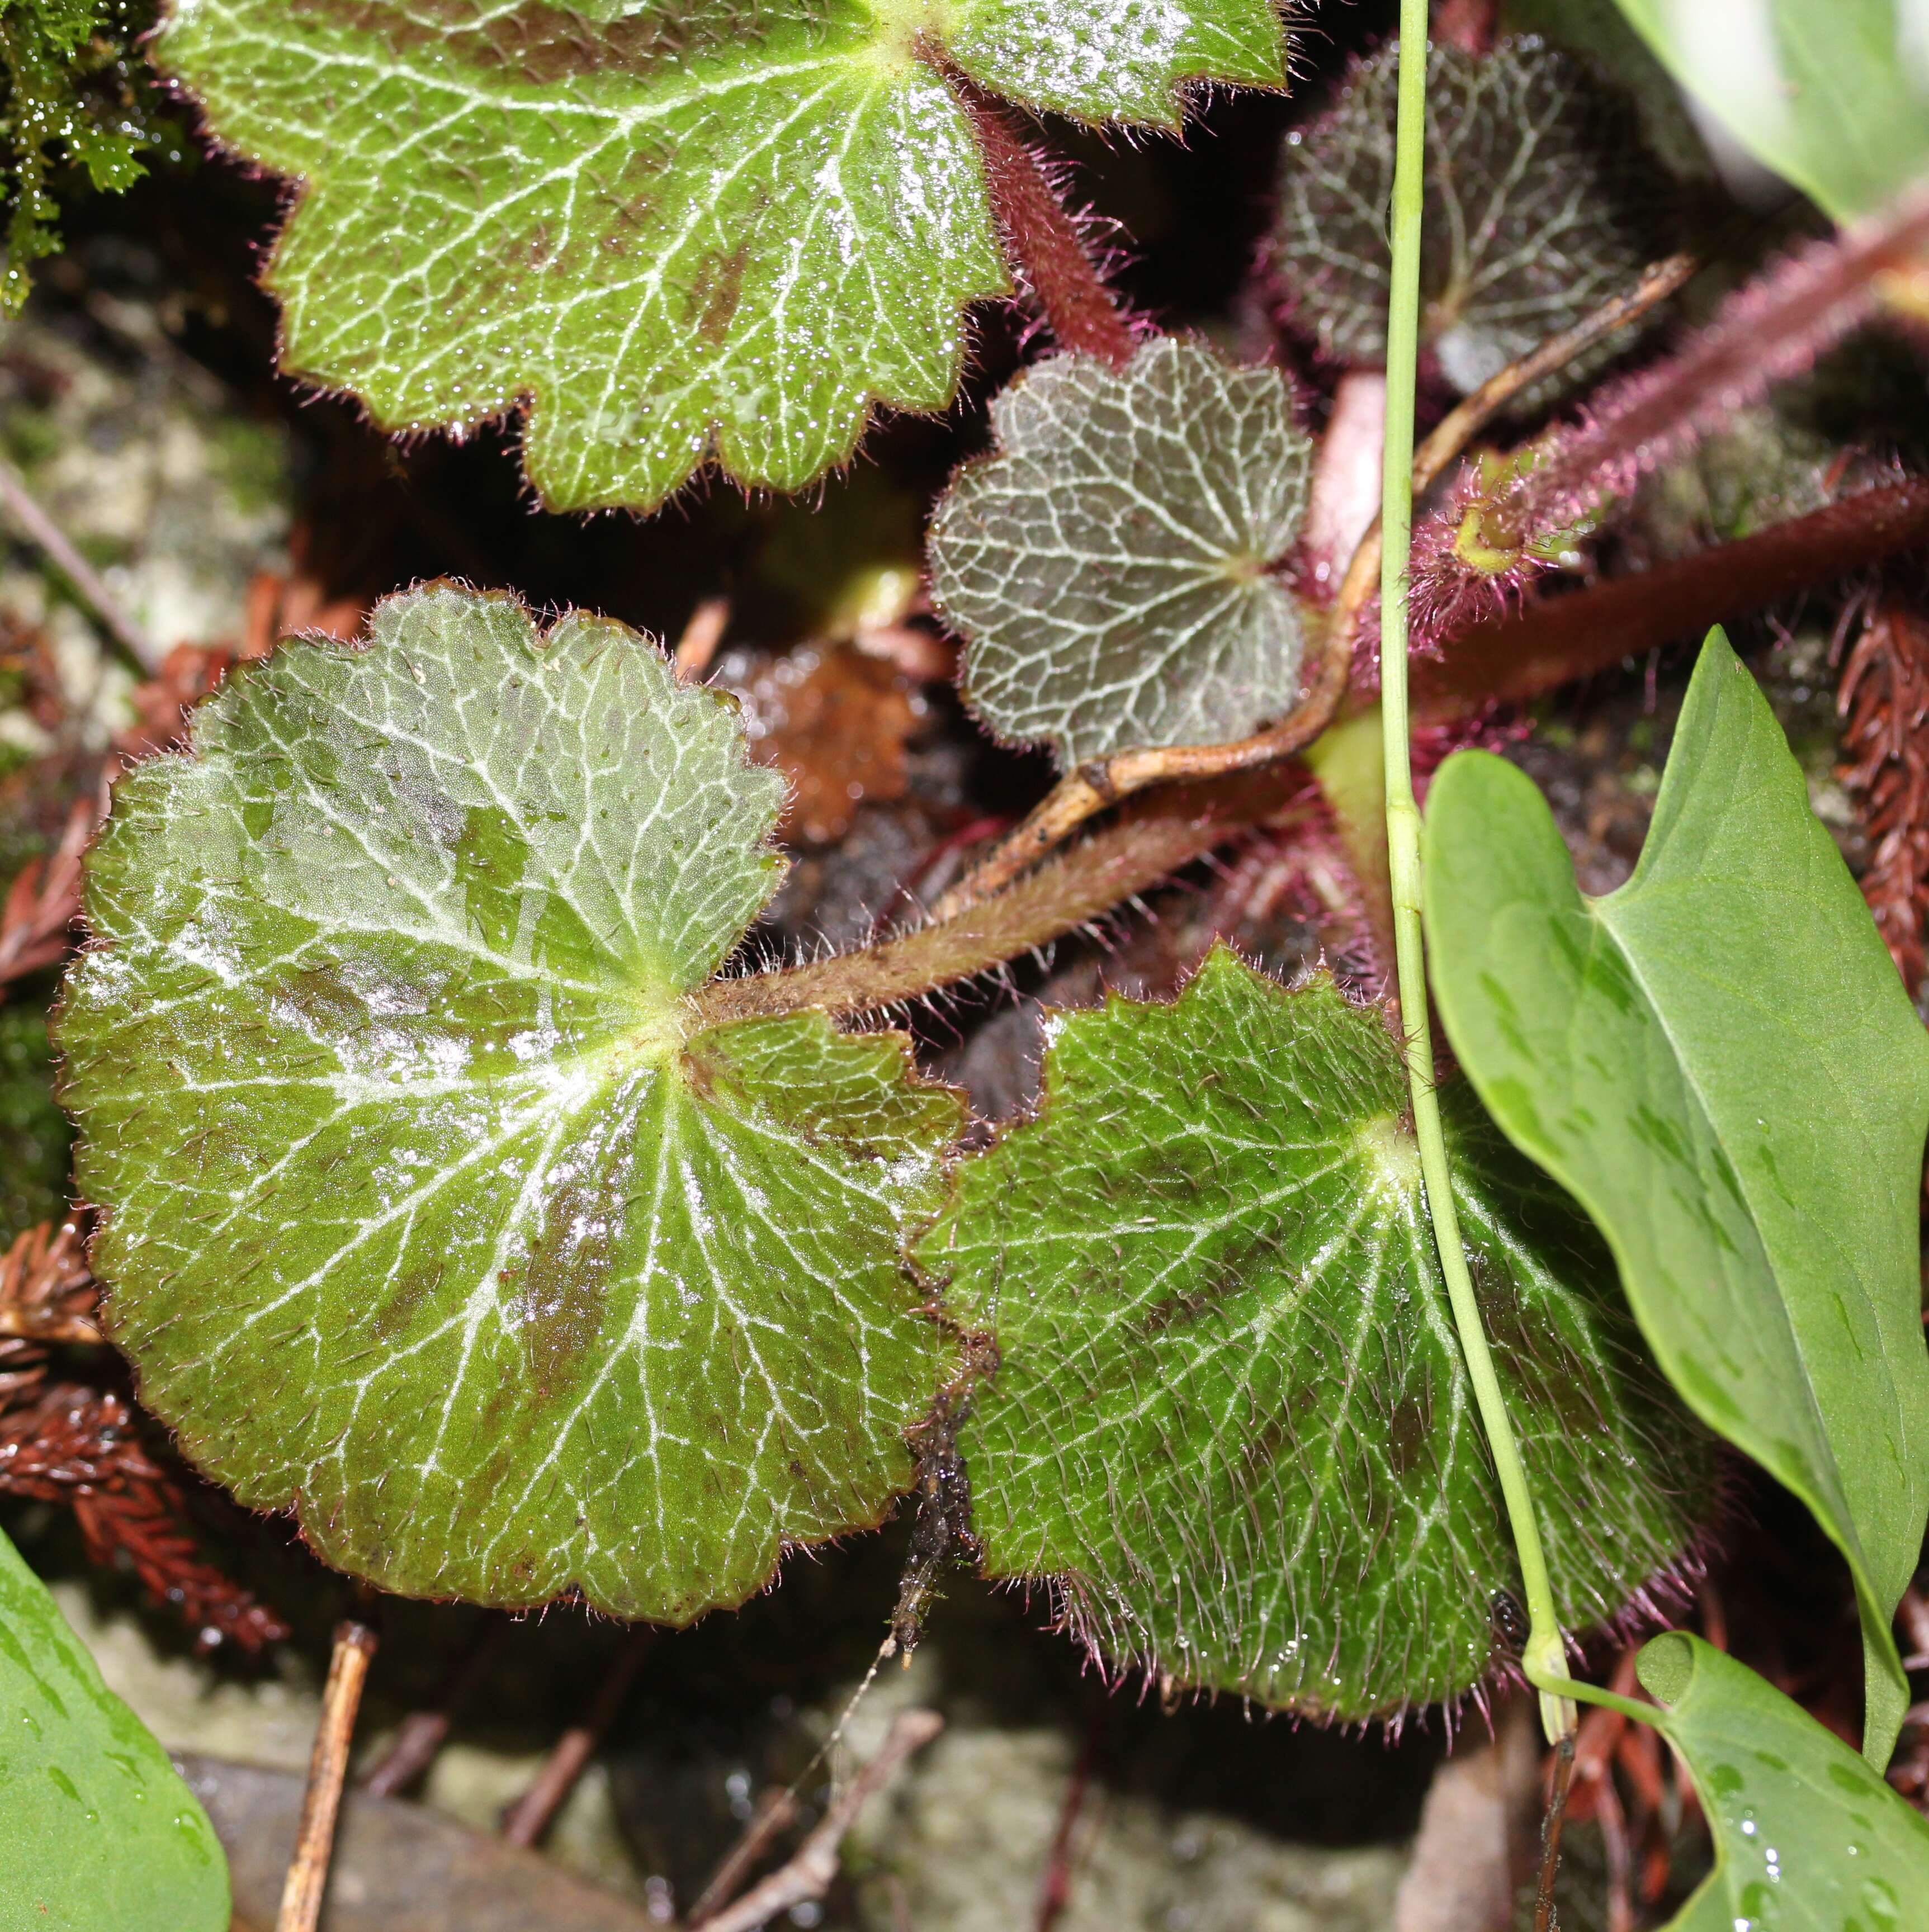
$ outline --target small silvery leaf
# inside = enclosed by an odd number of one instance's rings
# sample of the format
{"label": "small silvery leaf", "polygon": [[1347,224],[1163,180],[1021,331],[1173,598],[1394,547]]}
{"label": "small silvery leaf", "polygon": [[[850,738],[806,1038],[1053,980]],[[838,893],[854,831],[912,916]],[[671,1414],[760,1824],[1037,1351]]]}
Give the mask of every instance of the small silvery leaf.
{"label": "small silvery leaf", "polygon": [[1089,356],[1055,356],[1024,374],[993,404],[998,450],[962,472],[938,508],[929,547],[934,603],[967,643],[962,682],[967,703],[997,736],[1012,743],[1048,742],[1066,766],[1132,748],[1237,740],[1292,709],[1298,698],[1303,642],[1300,608],[1273,572],[1296,539],[1306,506],[1313,445],[1294,423],[1284,380],[1276,370],[1234,368],[1198,342],[1162,338],[1144,346],[1122,372]]}
{"label": "small silvery leaf", "polygon": [[[1466,393],[1627,287],[1648,257],[1666,188],[1644,148],[1632,107],[1576,61],[1531,37],[1502,42],[1490,56],[1436,46],[1429,67],[1422,333],[1444,380]],[[1295,320],[1330,357],[1348,364],[1376,366],[1384,360],[1389,265],[1387,221],[1393,183],[1398,49],[1391,46],[1357,65],[1326,116],[1287,137],[1270,256]]]}

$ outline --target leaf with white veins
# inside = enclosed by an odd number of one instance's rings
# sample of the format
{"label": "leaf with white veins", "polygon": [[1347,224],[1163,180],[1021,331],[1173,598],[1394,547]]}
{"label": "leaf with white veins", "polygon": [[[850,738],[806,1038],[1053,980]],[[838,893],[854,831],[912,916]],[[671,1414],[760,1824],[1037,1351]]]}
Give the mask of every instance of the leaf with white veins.
{"label": "leaf with white veins", "polygon": [[398,1591],[534,1604],[574,1586],[613,1612],[679,1622],[757,1589],[785,1546],[875,1522],[910,1473],[902,1430],[928,1408],[942,1348],[899,1258],[904,1217],[927,1208],[960,1114],[949,1093],[914,1083],[902,1035],[844,1038],[814,1013],[703,1028],[688,1003],[775,890],[782,863],[766,848],[782,782],[748,763],[733,707],[675,680],[658,652],[617,624],[572,615],[543,638],[514,600],[436,585],[380,606],[366,647],[303,640],[242,671],[196,716],[194,754],[154,760],[123,779],[87,884],[93,945],[71,971],[58,1031],[82,1142],[78,1184],[107,1214],[94,1256],[144,1396],[196,1461],[255,1508],[295,1508],[326,1558]]}
{"label": "leaf with white veins", "polygon": [[1271,572],[1295,541],[1308,504],[1312,442],[1294,423],[1286,383],[1276,370],[1232,368],[1203,344],[1163,338],[1144,345],[1123,372],[1088,356],[1058,356],[1028,370],[992,404],[998,451],[962,472],[938,508],[929,544],[932,592],[939,610],[967,640],[962,686],[970,706],[999,736],[1012,742],[1048,742],[1066,766],[1126,749],[1236,740],[1292,708],[1299,695],[1302,634],[1298,604]]}
{"label": "leaf with white veins", "polygon": [[[1646,154],[1631,106],[1575,61],[1530,38],[1503,42],[1489,56],[1437,46],[1430,53],[1421,335],[1448,382],[1466,393],[1625,289],[1648,257],[1666,186]],[[1271,255],[1298,320],[1328,356],[1351,364],[1383,362],[1390,266],[1386,219],[1393,186],[1397,48],[1390,46],[1356,66],[1324,118],[1287,136]]]}
{"label": "leaf with white veins", "polygon": [[1093,119],[1177,127],[1185,87],[1197,81],[1281,86],[1282,32],[1268,0],[610,0],[570,9],[526,0],[173,0],[157,50],[162,66],[197,95],[218,138],[302,187],[266,277],[284,307],[284,360],[292,374],[360,394],[385,428],[463,429],[526,404],[528,473],[551,508],[656,505],[711,456],[739,482],[795,490],[850,454],[874,401],[927,411],[946,406],[959,378],[965,305],[1010,289],[970,119],[940,70],[948,64],[995,94]]}
{"label": "leaf with white veins", "polygon": [[[963,1166],[952,1205],[916,1251],[960,1322],[987,1333],[998,1357],[961,1437],[991,1574],[1056,1580],[1073,1628],[1115,1661],[1324,1718],[1356,1720],[1467,1693],[1497,1662],[1490,1599],[1520,1582],[1426,1221],[1399,1053],[1381,1014],[1349,1005],[1325,979],[1288,993],[1220,949],[1172,1006],[1124,1001],[1052,1020],[1042,1112]],[[1510,1150],[1462,1086],[1443,1093],[1472,1261],[1514,1426],[1539,1496],[1558,1606],[1570,1628],[1610,1619],[1679,1557],[1712,1502],[1712,1448],[1642,1360],[1605,1249],[1567,1198]]]}

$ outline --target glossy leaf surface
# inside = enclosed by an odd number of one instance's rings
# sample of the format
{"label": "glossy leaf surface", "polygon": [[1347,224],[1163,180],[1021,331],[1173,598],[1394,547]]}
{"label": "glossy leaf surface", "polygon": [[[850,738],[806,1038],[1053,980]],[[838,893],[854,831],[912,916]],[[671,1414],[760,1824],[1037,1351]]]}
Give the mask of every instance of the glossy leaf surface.
{"label": "glossy leaf surface", "polygon": [[[1491,1598],[1519,1580],[1426,1219],[1400,1060],[1378,1010],[1351,1006],[1325,979],[1290,994],[1220,950],[1172,1006],[1126,1002],[1052,1018],[1042,1112],[963,1165],[955,1201],[917,1252],[959,1322],[990,1334],[1000,1358],[961,1437],[990,1571],[1057,1581],[1076,1630],[1112,1660],[1321,1716],[1354,1719],[1459,1696],[1497,1660]],[[1466,1222],[1510,1412],[1540,1496],[1562,1612],[1576,1628],[1610,1618],[1679,1554],[1711,1499],[1710,1444],[1642,1364],[1604,1248],[1569,1202],[1510,1150],[1460,1087],[1447,1095]]]}
{"label": "glossy leaf surface", "polygon": [[1929,16],[1915,0],[1618,0],[1621,8],[1689,94],[1702,104],[1742,148],[1802,190],[1838,221],[1874,211],[1929,173]]}
{"label": "glossy leaf surface", "polygon": [[1093,357],[1058,356],[1026,372],[993,403],[997,452],[964,470],[941,502],[932,530],[930,560],[934,601],[968,643],[962,683],[968,702],[992,730],[1010,742],[1048,742],[1065,766],[1124,749],[1234,740],[1292,708],[1298,697],[1302,628],[1297,602],[1270,571],[1296,540],[1309,498],[1312,441],[1294,424],[1286,382],[1276,370],[1232,368],[1202,344],[1162,338],[1144,345],[1122,373]]}
{"label": "glossy leaf surface", "polygon": [[1667,1932],[1906,1932],[1929,1900],[1929,1825],[1868,1763],[1754,1672],[1695,1636],[1672,1632],[1648,1644],[1636,1661],[1642,1684],[1666,1708],[1661,1729],[1687,1762],[1714,1838],[1716,1868],[1670,1924]]}
{"label": "glossy leaf surface", "polygon": [[1803,1498],[1848,1557],[1856,1576],[1868,1664],[1870,1756],[1886,1760],[1907,1696],[1888,1622],[1917,1561],[1929,1504],[1929,1367],[1921,1324],[1916,1247],[1918,1184],[1929,1108],[1929,1042],[1834,844],[1810,811],[1804,778],[1760,691],[1718,632],[1704,648],[1678,726],[1646,847],[1633,878],[1604,899],[1584,900],[1552,814],[1526,775],[1491,754],[1460,754],[1442,768],[1428,800],[1425,911],[1437,1000],[1455,1052],[1500,1126],[1586,1206],[1613,1247],[1630,1300],[1663,1368],[1700,1415]]}
{"label": "glossy leaf surface", "polygon": [[[1627,287],[1651,252],[1657,212],[1666,206],[1630,106],[1568,56],[1531,38],[1504,42],[1490,56],[1440,46],[1430,53],[1421,338],[1448,382],[1466,392]],[[1355,66],[1326,116],[1287,136],[1270,256],[1297,324],[1314,336],[1325,353],[1346,363],[1377,366],[1384,361],[1390,260],[1385,224],[1393,188],[1397,48],[1389,47]]]}
{"label": "glossy leaf surface", "polygon": [[1093,119],[1176,126],[1190,82],[1282,82],[1281,28],[1267,0],[661,0],[575,10],[515,0],[173,0],[158,58],[200,98],[218,137],[302,187],[267,276],[284,310],[284,359],[292,373],[359,394],[388,428],[464,428],[526,404],[525,456],[532,482],[552,508],[656,505],[712,456],[737,481],[795,490],[850,454],[874,401],[927,411],[949,403],[960,374],[964,305],[1009,288],[972,128],[937,63],[942,59],[994,93]]}
{"label": "glossy leaf surface", "polygon": [[655,649],[616,624],[572,615],[542,638],[514,601],[436,585],[380,606],[367,647],[297,641],[240,676],[195,716],[194,754],[152,760],[123,780],[87,886],[97,945],[71,972],[61,1026],[85,1195],[109,1210],[94,1256],[146,1401],[178,1429],[188,1454],[256,1508],[295,1508],[326,1558],[398,1591],[531,1604],[574,1586],[614,1612],[681,1622],[763,1584],[782,1547],[875,1521],[909,1473],[902,1430],[928,1407],[940,1345],[900,1260],[901,1223],[929,1202],[959,1112],[949,1093],[914,1084],[902,1035],[843,1038],[814,1013],[701,1029],[686,1005],[775,890],[781,863],[766,847],[781,781],[748,763],[734,707],[676,682]]}
{"label": "glossy leaf surface", "polygon": [[0,1534],[0,1925],[58,1932],[229,1932],[230,1905],[226,1863],[206,1815],[157,1742],[122,1700],[107,1689],[92,1658],[70,1628],[51,1595],[4,1534]]}

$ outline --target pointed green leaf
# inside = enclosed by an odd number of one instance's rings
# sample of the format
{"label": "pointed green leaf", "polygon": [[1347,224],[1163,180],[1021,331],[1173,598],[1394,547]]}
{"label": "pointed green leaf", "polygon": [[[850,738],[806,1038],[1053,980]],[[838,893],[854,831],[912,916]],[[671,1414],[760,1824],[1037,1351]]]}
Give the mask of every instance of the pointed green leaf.
{"label": "pointed green leaf", "polygon": [[[1490,56],[1434,46],[1429,64],[1422,335],[1447,380],[1466,392],[1625,289],[1651,254],[1660,188],[1630,104],[1567,55],[1530,38],[1502,42]],[[1386,218],[1392,194],[1398,48],[1390,46],[1356,66],[1326,117],[1286,138],[1270,256],[1298,321],[1330,356],[1350,364],[1383,363],[1390,266]]]}
{"label": "pointed green leaf", "polygon": [[1929,173],[1929,16],[1914,0],[1624,0],[1620,8],[1690,95],[1706,106],[1743,148],[1797,186],[1838,221],[1874,211]]}
{"label": "pointed green leaf", "polygon": [[284,307],[285,364],[310,381],[357,392],[386,428],[461,429],[524,404],[528,472],[552,508],[655,505],[712,456],[738,481],[795,490],[850,454],[873,402],[929,411],[950,401],[961,369],[964,305],[1009,289],[971,125],[932,57],[940,56],[996,93],[1094,118],[1175,124],[1190,82],[1282,83],[1281,30],[1268,0],[660,0],[566,9],[525,0],[172,0],[158,57],[200,98],[217,136],[302,187],[267,275]]}
{"label": "pointed green leaf", "polygon": [[[955,1201],[918,1250],[959,1322],[989,1335],[998,1357],[961,1439],[992,1574],[1054,1579],[1075,1629],[1112,1659],[1324,1717],[1357,1720],[1466,1693],[1496,1661],[1491,1597],[1520,1583],[1425,1216],[1400,1058],[1379,1010],[1351,1006],[1324,977],[1290,994],[1219,950],[1173,1006],[1126,1002],[1052,1020],[1042,1112],[963,1165]],[[1459,1088],[1446,1098],[1465,1221],[1510,1408],[1540,1495],[1562,1612],[1577,1628],[1610,1618],[1680,1554],[1711,1498],[1710,1445],[1641,1361],[1603,1249],[1571,1204],[1515,1156]]]}
{"label": "pointed green leaf", "polygon": [[1202,344],[1162,338],[1144,345],[1122,373],[1091,357],[1058,356],[1027,371],[992,404],[998,452],[963,470],[940,504],[931,533],[930,566],[934,601],[968,643],[962,681],[967,703],[999,736],[1012,742],[1049,742],[1065,766],[1128,748],[1234,740],[1292,708],[1299,695],[1302,628],[1297,602],[1270,571],[1295,541],[1308,503],[1312,441],[1294,422],[1285,380],[1276,370],[1231,368]]}
{"label": "pointed green leaf", "polygon": [[1902,1932],[1919,1921],[1929,1895],[1929,1826],[1868,1763],[1751,1670],[1694,1636],[1670,1632],[1646,1646],[1636,1661],[1642,1684],[1666,1708],[1659,1727],[1687,1762],[1715,1841],[1716,1868],[1671,1922],[1667,1932],[1772,1932],[1782,1927],[1821,1932]]}
{"label": "pointed green leaf", "polygon": [[226,1861],[201,1808],[157,1742],[122,1700],[106,1688],[92,1658],[69,1628],[52,1598],[4,1534],[0,1534],[0,1923],[14,1932],[229,1932],[230,1904]]}
{"label": "pointed green leaf", "polygon": [[366,648],[299,641],[243,674],[196,714],[194,754],[150,762],[123,779],[87,886],[94,945],[72,970],[58,1033],[82,1136],[78,1184],[108,1215],[94,1256],[144,1394],[198,1462],[257,1508],[294,1507],[323,1556],[398,1591],[532,1604],[573,1587],[614,1612],[680,1622],[764,1583],[783,1546],[874,1522],[909,1474],[902,1430],[928,1407],[940,1346],[900,1259],[901,1222],[928,1201],[959,1114],[949,1093],[912,1084],[902,1035],[842,1038],[818,1014],[702,1028],[684,997],[712,973],[776,887],[780,866],[766,847],[782,782],[748,763],[734,707],[675,680],[658,652],[616,624],[572,615],[542,638],[514,601],[436,585],[381,605]]}
{"label": "pointed green leaf", "polygon": [[1929,1364],[1922,1338],[1917,1252],[1918,1192],[1929,1112],[1929,1042],[1832,841],[1810,812],[1804,778],[1764,698],[1718,631],[1706,645],[1682,716],[1645,850],[1628,884],[1601,900],[1583,899],[1551,812],[1525,775],[1490,754],[1460,754],[1442,768],[1428,800],[1425,908],[1436,994],[1454,1050],[1500,1126],[1580,1200],[1609,1239],[1636,1315],[1668,1376],[1696,1413],[1802,1497],[1850,1559],[1861,1604],[1868,1673],[1868,1749],[1885,1762],[1907,1698],[1889,1620],[1918,1560],[1929,1507]]}

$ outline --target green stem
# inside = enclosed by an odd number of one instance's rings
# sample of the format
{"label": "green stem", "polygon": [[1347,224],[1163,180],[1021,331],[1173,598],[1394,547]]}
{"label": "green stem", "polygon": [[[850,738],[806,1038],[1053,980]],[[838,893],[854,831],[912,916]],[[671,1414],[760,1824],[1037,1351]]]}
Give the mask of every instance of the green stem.
{"label": "green stem", "polygon": [[1531,1628],[1522,1660],[1527,1677],[1540,1689],[1543,1722],[1551,1741],[1573,1730],[1576,1716],[1571,1699],[1545,1688],[1551,1680],[1566,1683],[1567,1658],[1530,1492],[1482,1322],[1460,1232],[1436,1087],[1421,922],[1420,819],[1412,787],[1409,739],[1408,609],[1424,181],[1428,8],[1426,0],[1402,0],[1397,146],[1391,229],[1392,265],[1388,339],[1388,404],[1383,484],[1382,589],[1382,691],[1388,844],[1398,983],[1412,1109],[1428,1205],[1459,1336],[1516,1543]]}

